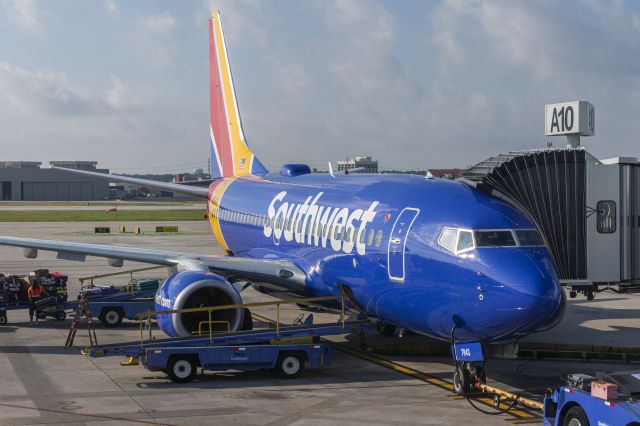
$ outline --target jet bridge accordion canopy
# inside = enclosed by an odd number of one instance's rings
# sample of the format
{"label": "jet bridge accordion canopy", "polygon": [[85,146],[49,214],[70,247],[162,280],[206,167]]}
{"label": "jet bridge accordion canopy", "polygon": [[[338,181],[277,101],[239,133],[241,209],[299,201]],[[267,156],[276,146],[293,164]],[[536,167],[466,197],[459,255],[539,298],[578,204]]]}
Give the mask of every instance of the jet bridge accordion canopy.
{"label": "jet bridge accordion canopy", "polygon": [[561,280],[578,280],[587,278],[586,250],[586,153],[583,149],[547,149],[541,150],[511,152],[492,157],[473,166],[463,172],[462,179],[478,188],[508,201],[528,214],[542,233],[554,259],[557,273]]}

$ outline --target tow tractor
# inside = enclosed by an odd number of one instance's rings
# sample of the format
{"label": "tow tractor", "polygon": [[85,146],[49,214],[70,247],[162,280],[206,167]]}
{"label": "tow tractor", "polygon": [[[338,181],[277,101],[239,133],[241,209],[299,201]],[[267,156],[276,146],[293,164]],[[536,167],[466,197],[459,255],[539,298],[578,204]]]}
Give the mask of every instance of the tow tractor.
{"label": "tow tractor", "polygon": [[[317,368],[329,365],[331,361],[330,345],[320,340],[321,336],[345,334],[351,332],[362,332],[374,326],[367,320],[345,320],[343,303],[343,315],[338,323],[328,324],[313,324],[312,313],[305,320],[299,319],[291,326],[282,326],[278,320],[270,328],[218,333],[213,332],[212,312],[220,310],[272,305],[276,307],[276,315],[279,319],[280,305],[288,303],[309,303],[340,299],[336,297],[318,297],[286,301],[263,302],[158,312],[150,312],[140,315],[140,341],[108,345],[99,345],[84,349],[83,353],[92,357],[111,356],[122,356],[129,357],[129,362],[122,364],[136,364],[140,362],[150,371],[164,371],[172,381],[180,383],[190,382],[194,377],[199,366],[204,371],[276,369],[284,378],[294,378],[299,376],[306,367]],[[200,322],[197,335],[178,338],[153,339],[149,328],[149,339],[145,341],[145,322],[148,326],[153,316],[186,312],[209,312],[209,320]]]}
{"label": "tow tractor", "polygon": [[573,374],[567,375],[566,380],[567,385],[559,388],[544,399],[544,425],[549,426],[567,425],[572,426],[605,425],[612,425],[640,426],[640,370],[635,372],[599,373],[595,377],[583,374]]}

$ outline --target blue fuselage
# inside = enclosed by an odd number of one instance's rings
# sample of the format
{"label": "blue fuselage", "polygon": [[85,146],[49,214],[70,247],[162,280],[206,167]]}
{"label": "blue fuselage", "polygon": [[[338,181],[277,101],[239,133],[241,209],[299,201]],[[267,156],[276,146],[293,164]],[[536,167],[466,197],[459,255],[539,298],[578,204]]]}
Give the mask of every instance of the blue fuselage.
{"label": "blue fuselage", "polygon": [[465,324],[456,331],[457,338],[466,341],[496,342],[518,339],[549,324],[562,310],[562,293],[550,254],[545,246],[477,247],[458,253],[447,249],[442,245],[444,228],[472,230],[501,230],[536,229],[529,219],[518,210],[502,201],[459,182],[404,175],[351,175],[307,174],[291,177],[274,174],[260,178],[251,176],[236,178],[232,182],[220,180],[211,185],[212,202],[211,213],[213,227],[219,226],[222,246],[235,256],[292,260],[307,272],[306,287],[292,290],[304,297],[340,295],[339,284],[348,287],[359,305],[371,315],[388,323],[442,339],[448,339],[456,316]]}

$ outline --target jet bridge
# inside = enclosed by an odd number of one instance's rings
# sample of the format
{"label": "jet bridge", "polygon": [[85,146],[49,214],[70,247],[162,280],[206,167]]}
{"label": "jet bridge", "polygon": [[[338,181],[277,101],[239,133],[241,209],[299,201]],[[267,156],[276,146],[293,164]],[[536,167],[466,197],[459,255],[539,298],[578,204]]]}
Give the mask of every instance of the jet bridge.
{"label": "jet bridge", "polygon": [[572,297],[576,295],[575,291],[581,291],[591,299],[600,286],[618,285],[620,290],[640,285],[640,164],[636,158],[620,157],[607,160],[599,160],[580,147],[570,147],[559,149],[543,149],[509,152],[486,159],[463,172],[462,181],[509,202],[528,214],[542,233],[554,259],[557,273],[562,283],[573,290]]}

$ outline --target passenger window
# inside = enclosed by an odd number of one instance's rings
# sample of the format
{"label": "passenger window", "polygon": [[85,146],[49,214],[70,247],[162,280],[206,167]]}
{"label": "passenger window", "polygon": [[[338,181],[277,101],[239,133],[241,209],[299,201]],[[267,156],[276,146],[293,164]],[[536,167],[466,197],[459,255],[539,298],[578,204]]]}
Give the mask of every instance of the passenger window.
{"label": "passenger window", "polygon": [[444,248],[452,252],[455,252],[455,248],[457,233],[456,229],[444,227],[442,231],[438,240],[438,244]]}
{"label": "passenger window", "polygon": [[309,221],[308,219],[307,224],[305,231],[305,235],[310,235],[311,228],[311,224],[312,226],[310,219]]}
{"label": "passenger window", "polygon": [[368,233],[367,239],[367,243],[365,243],[369,246],[372,245],[373,241],[374,231],[373,229],[370,229]]}
{"label": "passenger window", "polygon": [[459,231],[457,247],[457,253],[470,250],[474,248],[473,236],[471,231],[463,231]]}
{"label": "passenger window", "polygon": [[597,233],[615,233],[617,225],[616,222],[616,205],[615,201],[605,200],[607,201],[598,201],[596,208],[597,210]]}
{"label": "passenger window", "polygon": [[303,224],[302,220],[299,219],[297,222],[298,226],[297,227],[297,232],[299,235],[302,231],[302,228]]}
{"label": "passenger window", "polygon": [[351,242],[351,237],[353,230],[354,229],[350,228],[349,229],[345,231],[345,242]]}
{"label": "passenger window", "polygon": [[382,239],[382,230],[378,230],[375,236],[375,245],[376,247],[380,246]]}
{"label": "passenger window", "polygon": [[366,231],[363,227],[361,230],[360,228],[359,239],[359,244],[364,244],[365,240],[365,237]]}

